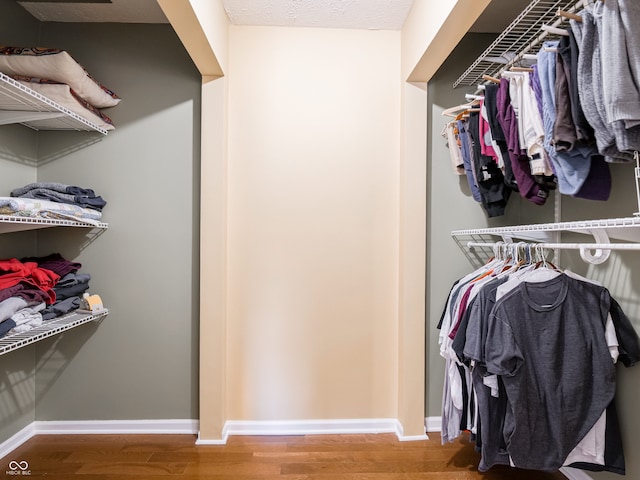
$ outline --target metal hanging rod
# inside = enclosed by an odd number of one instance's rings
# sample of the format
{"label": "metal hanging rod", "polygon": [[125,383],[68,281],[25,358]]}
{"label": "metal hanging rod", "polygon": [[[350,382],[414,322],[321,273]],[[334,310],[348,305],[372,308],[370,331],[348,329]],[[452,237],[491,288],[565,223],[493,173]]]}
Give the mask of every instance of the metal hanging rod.
{"label": "metal hanging rod", "polygon": [[518,242],[511,243],[499,242],[475,242],[471,241],[466,244],[468,248],[480,247],[485,248],[494,248],[500,246],[511,246],[516,247],[520,246],[538,249],[569,250],[579,250],[582,259],[586,262],[592,264],[601,264],[609,258],[611,251],[615,250],[640,251],[640,244],[636,243],[540,243]]}

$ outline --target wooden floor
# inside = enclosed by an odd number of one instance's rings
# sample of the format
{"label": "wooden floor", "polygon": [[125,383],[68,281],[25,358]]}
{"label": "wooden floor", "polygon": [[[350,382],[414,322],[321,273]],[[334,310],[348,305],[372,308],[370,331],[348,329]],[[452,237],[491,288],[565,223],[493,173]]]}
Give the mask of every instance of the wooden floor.
{"label": "wooden floor", "polygon": [[0,461],[0,476],[5,473],[7,478],[44,477],[51,480],[65,479],[100,480],[192,480],[196,479],[317,480],[400,480],[424,479],[433,480],[469,480],[473,479],[496,480],[553,480],[564,479],[564,475],[497,467],[484,474],[477,471],[479,456],[465,435],[456,442],[442,447],[439,436],[436,432],[426,441],[399,442],[393,434],[361,435],[330,435],[263,437],[232,436],[225,445],[195,445],[196,438],[191,435],[40,435],[31,439]]}

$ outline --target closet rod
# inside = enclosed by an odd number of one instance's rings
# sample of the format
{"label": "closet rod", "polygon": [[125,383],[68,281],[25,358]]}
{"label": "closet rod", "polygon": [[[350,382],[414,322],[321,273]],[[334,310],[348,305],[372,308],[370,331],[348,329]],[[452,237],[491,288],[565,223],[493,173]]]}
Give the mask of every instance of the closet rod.
{"label": "closet rod", "polygon": [[579,250],[582,259],[588,263],[595,264],[599,264],[605,262],[609,257],[612,250],[640,251],[640,244],[636,243],[560,243],[502,242],[475,242],[471,241],[466,244],[468,248],[480,247],[487,248],[495,248],[501,246],[516,247],[520,246],[525,247],[530,247],[534,249],[573,250]]}
{"label": "closet rod", "polygon": [[640,244],[627,243],[567,243],[523,242],[473,242],[471,241],[466,243],[468,247],[480,247],[493,248],[501,245],[512,246],[529,246],[546,249],[554,249],[577,250],[585,248],[587,249],[610,250],[629,250],[636,251],[640,250]]}

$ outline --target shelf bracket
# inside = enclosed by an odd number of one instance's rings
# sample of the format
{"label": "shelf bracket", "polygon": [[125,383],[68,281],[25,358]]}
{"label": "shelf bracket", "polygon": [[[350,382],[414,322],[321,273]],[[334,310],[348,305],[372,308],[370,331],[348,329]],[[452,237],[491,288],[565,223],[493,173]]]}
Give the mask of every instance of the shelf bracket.
{"label": "shelf bracket", "polygon": [[[579,249],[581,258],[586,262],[592,264],[602,264],[611,256],[611,249],[603,249],[597,248],[592,251],[592,249],[582,246]],[[605,229],[592,229],[588,232],[595,237],[595,243],[600,244],[610,244],[610,239]]]}

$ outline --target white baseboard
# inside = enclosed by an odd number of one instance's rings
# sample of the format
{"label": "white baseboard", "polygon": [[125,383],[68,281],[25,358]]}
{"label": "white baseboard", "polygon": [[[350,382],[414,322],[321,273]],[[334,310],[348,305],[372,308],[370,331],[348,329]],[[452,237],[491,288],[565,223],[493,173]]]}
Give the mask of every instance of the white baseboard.
{"label": "white baseboard", "polygon": [[30,424],[5,441],[0,444],[0,459],[7,455],[34,436],[41,434],[197,434],[199,425],[198,420],[170,420],[155,420],[77,421],[35,421]]}
{"label": "white baseboard", "polygon": [[222,439],[203,439],[199,437],[199,422],[195,420],[114,420],[74,421],[35,421],[8,439],[0,445],[0,458],[4,457],[35,435],[44,434],[198,434],[196,444],[226,444],[229,435],[292,435],[394,433],[400,441],[415,441],[428,439],[427,435],[406,436],[398,419],[351,419],[284,421],[227,421],[222,432]]}
{"label": "white baseboard", "polygon": [[432,417],[426,417],[425,420],[425,428],[427,432],[441,432],[441,417],[439,416],[436,416]]}
{"label": "white baseboard", "polygon": [[303,435],[326,434],[352,434],[375,433],[396,433],[399,437],[402,433],[402,428],[399,421],[394,419],[336,419],[332,420],[303,420],[281,421],[226,421],[223,433],[227,435]]}
{"label": "white baseboard", "polygon": [[400,422],[396,419],[334,419],[330,420],[303,420],[281,421],[227,421],[224,426],[221,439],[207,440],[198,437],[197,444],[224,444],[230,435],[269,435],[273,436],[288,435],[350,434],[383,433],[394,433],[400,441],[415,441],[428,439],[427,435],[405,436]]}
{"label": "white baseboard", "polygon": [[32,423],[27,426],[0,444],[0,458],[3,458],[9,454],[21,445],[30,439],[36,434],[35,431],[34,423]]}
{"label": "white baseboard", "polygon": [[35,430],[35,434],[197,434],[199,425],[198,420],[189,420],[165,419],[163,420],[115,420],[73,421],[38,421],[34,422]]}

